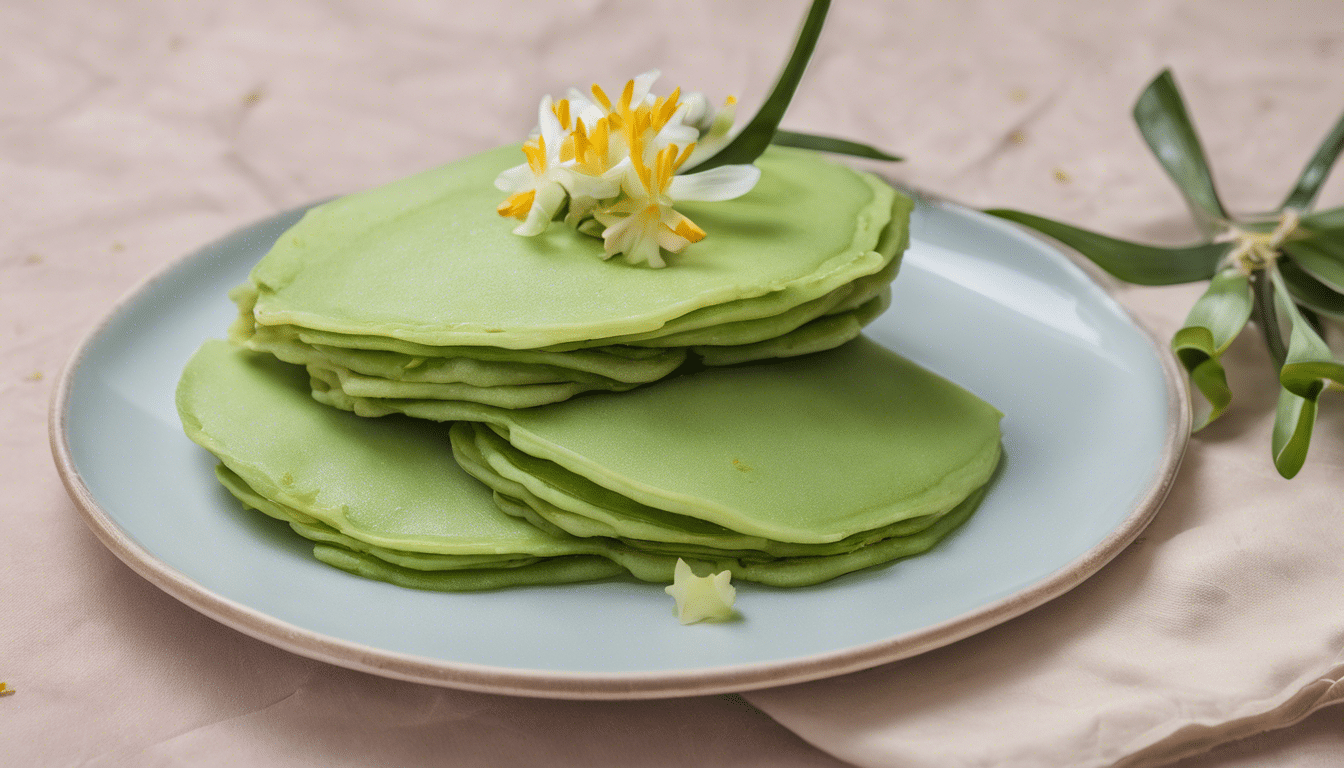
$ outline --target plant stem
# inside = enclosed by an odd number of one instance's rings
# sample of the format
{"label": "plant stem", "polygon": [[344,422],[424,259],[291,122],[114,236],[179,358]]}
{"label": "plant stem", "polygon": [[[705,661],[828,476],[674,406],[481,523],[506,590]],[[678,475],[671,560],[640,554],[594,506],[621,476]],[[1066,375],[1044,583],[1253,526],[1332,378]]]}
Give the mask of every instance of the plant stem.
{"label": "plant stem", "polygon": [[[1284,341],[1276,307],[1272,281],[1264,269],[1253,271],[1250,277],[1254,298],[1254,319],[1264,338],[1271,357],[1277,369],[1282,369],[1287,357],[1287,347]],[[1267,269],[1275,268],[1271,264]]]}

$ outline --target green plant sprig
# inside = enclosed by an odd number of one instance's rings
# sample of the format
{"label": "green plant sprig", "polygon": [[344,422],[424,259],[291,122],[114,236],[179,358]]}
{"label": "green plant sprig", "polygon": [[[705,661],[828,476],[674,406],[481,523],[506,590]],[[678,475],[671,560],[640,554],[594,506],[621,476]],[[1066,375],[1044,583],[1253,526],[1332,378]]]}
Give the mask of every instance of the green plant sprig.
{"label": "green plant sprig", "polygon": [[1220,357],[1250,321],[1261,331],[1281,384],[1272,441],[1272,456],[1276,469],[1285,478],[1295,477],[1305,462],[1321,394],[1327,387],[1344,385],[1344,364],[1334,358],[1321,335],[1321,317],[1344,320],[1344,207],[1309,212],[1325,180],[1344,149],[1344,115],[1336,123],[1306,165],[1283,203],[1271,214],[1237,219],[1227,211],[1216,190],[1201,143],[1171,73],[1165,69],[1148,85],[1134,106],[1133,117],[1155,157],[1182,193],[1206,241],[1183,247],[1158,247],[1118,239],[1020,211],[996,208],[987,212],[1032,228],[1069,246],[1121,280],[1144,285],[1162,285],[1209,280],[1209,286],[1172,340],[1172,348],[1209,407],[1194,427],[1198,430],[1221,416],[1233,400]]}
{"label": "green plant sprig", "polygon": [[841,138],[781,130],[779,126],[808,65],[823,27],[830,5],[830,0],[813,0],[805,17],[790,55],[786,61],[771,91],[753,118],[732,140],[713,155],[698,164],[685,168],[683,172],[708,170],[717,166],[754,163],[770,144],[809,149],[885,161],[901,161],[902,158],[871,146]]}

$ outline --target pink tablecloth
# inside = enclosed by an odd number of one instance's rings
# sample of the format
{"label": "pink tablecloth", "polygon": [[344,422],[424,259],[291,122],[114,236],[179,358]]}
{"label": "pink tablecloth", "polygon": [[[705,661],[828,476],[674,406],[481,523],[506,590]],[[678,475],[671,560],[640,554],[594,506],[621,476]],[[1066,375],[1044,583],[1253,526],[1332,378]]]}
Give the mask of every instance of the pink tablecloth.
{"label": "pink tablecloth", "polygon": [[[389,681],[299,658],[229,630],[162,595],[103,550],[66,499],[47,453],[45,411],[52,382],[78,339],[124,291],[153,269],[246,222],[307,200],[369,186],[497,143],[527,130],[539,94],[661,66],[666,82],[755,103],[769,85],[804,5],[778,2],[598,3],[164,2],[13,1],[0,5],[0,197],[6,213],[0,244],[0,490],[0,678],[17,692],[0,698],[0,757],[12,765],[511,765],[1028,766],[1157,765],[1295,721],[1340,696],[1344,642],[1344,407],[1328,396],[1308,468],[1291,484],[1276,477],[1267,458],[1273,389],[1256,339],[1237,344],[1228,360],[1239,399],[1224,422],[1194,438],[1174,494],[1147,535],[1077,591],[1009,624],[926,656],[832,681],[734,696],[630,704],[555,702],[473,694]],[[961,2],[839,2],[787,125],[874,142],[910,157],[894,174],[907,183],[975,205],[1009,204],[1140,239],[1192,239],[1179,202],[1127,119],[1132,98],[1161,66],[1174,67],[1201,127],[1227,201],[1239,210],[1270,208],[1344,105],[1344,7],[1335,0],[1271,3],[1158,0],[1121,4],[972,0]],[[1222,748],[1182,766],[1327,766],[1344,760],[1339,709],[1325,709],[1299,725]],[[1161,335],[1172,332],[1199,288],[1125,289],[1120,298]],[[1338,205],[1344,186],[1338,173],[1324,195]]]}

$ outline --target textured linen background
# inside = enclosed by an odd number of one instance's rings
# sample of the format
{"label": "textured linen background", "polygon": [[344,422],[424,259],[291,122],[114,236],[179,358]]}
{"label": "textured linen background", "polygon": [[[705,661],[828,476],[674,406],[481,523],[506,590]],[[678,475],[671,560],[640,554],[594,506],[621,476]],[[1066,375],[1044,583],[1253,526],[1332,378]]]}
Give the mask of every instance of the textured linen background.
{"label": "textured linen background", "polygon": [[[293,656],[214,623],[161,594],[102,549],[65,496],[46,450],[46,407],[52,383],[73,346],[119,296],[152,270],[253,219],[317,198],[374,185],[524,135],[541,94],[596,80],[610,84],[657,65],[666,83],[757,102],[772,81],[804,2],[499,2],[6,0],[0,7],[0,364],[0,677],[18,692],[0,699],[0,759],[11,765],[473,765],[1048,766],[1159,765],[1298,720],[1344,694],[1344,472],[1344,401],[1329,396],[1306,470],[1292,483],[1277,478],[1267,457],[1274,386],[1255,338],[1234,345],[1227,362],[1238,400],[1222,422],[1193,439],[1174,492],[1147,533],[1101,573],[1061,599],[992,631],[915,659],[829,681],[733,696],[650,702],[553,702],[474,694],[385,680]],[[874,142],[911,158],[889,172],[903,182],[974,205],[1012,205],[1135,238],[1192,240],[1179,201],[1128,121],[1129,106],[1145,82],[1164,65],[1176,70],[1230,206],[1253,211],[1274,205],[1344,104],[1344,2],[1231,2],[839,1],[785,125]],[[1183,767],[1339,765],[1344,753],[1340,708],[1327,708],[1300,723],[1181,762]],[[1200,286],[1120,290],[1120,298],[1162,338],[1177,328]],[[1344,199],[1339,173],[1324,193],[1328,204]]]}

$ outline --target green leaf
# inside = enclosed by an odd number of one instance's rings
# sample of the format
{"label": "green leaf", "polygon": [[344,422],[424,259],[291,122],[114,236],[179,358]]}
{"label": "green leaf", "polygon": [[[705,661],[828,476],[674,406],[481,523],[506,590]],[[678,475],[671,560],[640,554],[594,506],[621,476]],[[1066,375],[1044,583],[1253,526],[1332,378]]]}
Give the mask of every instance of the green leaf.
{"label": "green leaf", "polygon": [[1339,207],[1302,216],[1302,224],[1313,230],[1319,230],[1344,228],[1344,207]]}
{"label": "green leaf", "polygon": [[1261,332],[1275,367],[1281,369],[1286,360],[1287,346],[1283,338],[1282,328],[1276,306],[1273,283],[1264,269],[1252,273],[1250,281],[1254,298],[1253,312],[1255,321]]}
{"label": "green leaf", "polygon": [[1231,247],[1231,243],[1213,243],[1177,248],[1156,247],[1121,240],[1027,213],[1008,209],[991,209],[986,213],[1024,225],[1051,237],[1072,248],[1118,278],[1141,285],[1168,285],[1212,278],[1221,260]]}
{"label": "green leaf", "polygon": [[1292,478],[1304,463],[1317,411],[1319,396],[1330,382],[1344,385],[1344,364],[1334,359],[1329,347],[1295,305],[1286,283],[1276,271],[1270,270],[1268,278],[1273,284],[1276,307],[1287,320],[1291,330],[1286,356],[1280,370],[1281,392],[1274,431],[1273,446],[1276,467],[1284,477]]}
{"label": "green leaf", "polygon": [[1316,279],[1336,292],[1344,293],[1344,241],[1336,241],[1331,238],[1318,235],[1304,239],[1288,241],[1280,247],[1300,267]]}
{"label": "green leaf", "polygon": [[1316,397],[1331,381],[1344,386],[1344,363],[1337,361],[1326,343],[1296,307],[1286,285],[1278,274],[1272,274],[1280,312],[1288,319],[1291,328],[1286,359],[1280,373],[1280,379],[1283,386],[1301,397]]}
{"label": "green leaf", "polygon": [[754,117],[731,141],[715,154],[696,166],[694,170],[706,170],[723,165],[752,163],[762,154],[771,142],[788,107],[814,50],[830,5],[830,0],[814,0],[802,25],[790,57],[783,68],[771,92]]}
{"label": "green leaf", "polygon": [[1280,260],[1277,267],[1296,303],[1321,314],[1340,320],[1344,320],[1344,296],[1319,281],[1291,260]]}
{"label": "green leaf", "polygon": [[1279,208],[1303,211],[1310,208],[1337,159],[1344,150],[1344,115],[1342,115],[1304,168],[1294,188]]}
{"label": "green leaf", "polygon": [[1201,227],[1207,232],[1214,232],[1216,223],[1230,218],[1217,194],[1202,146],[1187,112],[1183,99],[1169,70],[1163,70],[1146,88],[1134,106],[1133,115],[1140,131],[1160,163],[1184,195]]}
{"label": "green leaf", "polygon": [[1317,400],[1299,397],[1286,389],[1281,389],[1277,405],[1272,437],[1272,454],[1275,467],[1284,478],[1292,479],[1304,465],[1310,443],[1317,412]]}
{"label": "green leaf", "polygon": [[840,138],[783,130],[776,130],[771,142],[776,145],[821,151],[878,160],[894,162],[903,161],[902,157],[892,155],[872,146]]}
{"label": "green leaf", "polygon": [[1248,277],[1235,268],[1221,270],[1211,281],[1208,289],[1195,304],[1186,318],[1185,326],[1176,333],[1172,342],[1173,350],[1190,375],[1191,381],[1210,404],[1210,411],[1194,429],[1199,430],[1221,416],[1233,399],[1220,359],[1221,355],[1245,326],[1252,312],[1253,300]]}

